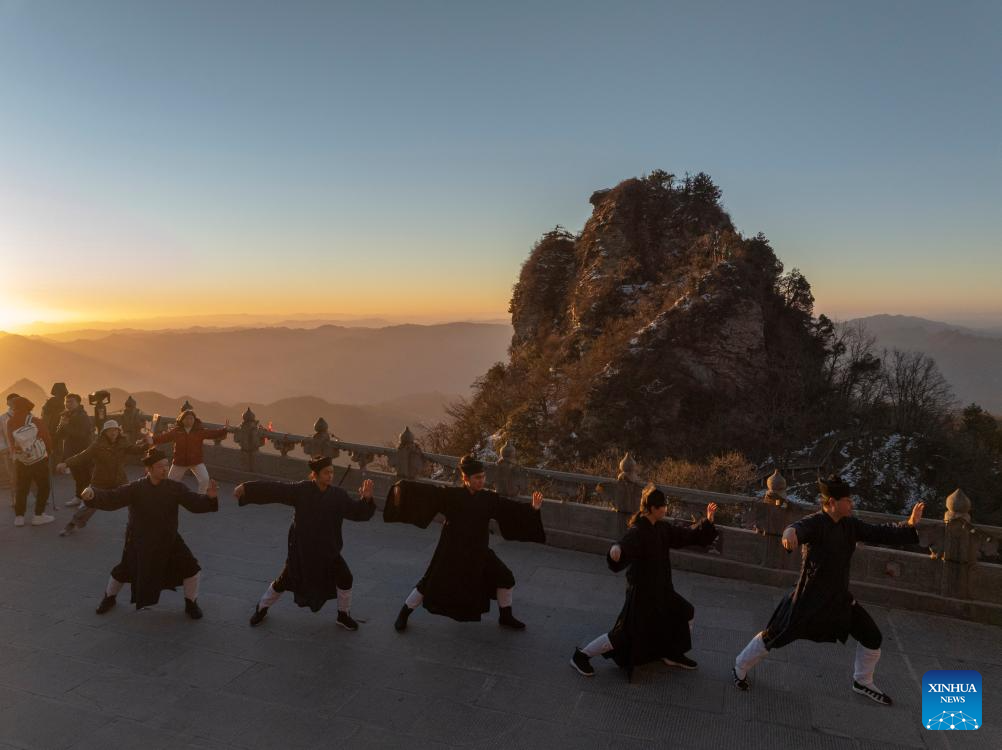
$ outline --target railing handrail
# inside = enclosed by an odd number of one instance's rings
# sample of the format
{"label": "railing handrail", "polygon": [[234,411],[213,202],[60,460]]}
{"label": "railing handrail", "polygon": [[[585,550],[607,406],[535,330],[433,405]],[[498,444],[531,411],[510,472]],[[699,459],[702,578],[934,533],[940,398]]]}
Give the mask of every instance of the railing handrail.
{"label": "railing handrail", "polygon": [[[667,495],[678,498],[688,505],[710,501],[730,505],[751,505],[761,501],[761,496],[726,493],[655,483],[656,487]],[[596,486],[616,483],[618,478],[523,466],[519,468],[531,476],[571,484],[580,484]],[[391,446],[352,442],[331,437],[329,444],[331,448],[357,455],[383,455],[393,459],[400,449]],[[295,444],[311,440],[312,436],[273,430],[258,426],[258,435],[274,442],[279,441]],[[865,519],[884,522],[901,522],[908,517],[875,511],[857,510],[856,515]],[[460,457],[422,452],[423,457],[428,461],[447,468],[458,469]],[[978,529],[996,539],[1002,539],[1002,527],[976,523]],[[236,434],[241,427],[202,421],[205,427],[211,429],[226,429],[229,434]],[[943,522],[938,519],[923,518],[921,526],[939,525]],[[801,508],[807,514],[820,507],[791,503],[793,507]],[[176,422],[176,418],[160,415],[160,422],[170,425]],[[153,416],[140,411],[140,416],[147,421],[152,421]],[[484,461],[486,465],[498,466],[497,462]]]}

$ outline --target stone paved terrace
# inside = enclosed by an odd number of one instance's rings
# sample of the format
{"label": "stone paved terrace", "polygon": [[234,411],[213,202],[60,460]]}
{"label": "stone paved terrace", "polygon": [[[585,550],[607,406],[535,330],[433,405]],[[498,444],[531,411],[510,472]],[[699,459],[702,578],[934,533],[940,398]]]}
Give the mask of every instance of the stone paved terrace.
{"label": "stone paved terrace", "polygon": [[[877,682],[898,701],[890,709],[850,693],[852,646],[796,644],[776,653],[755,672],[752,692],[738,693],[728,679],[733,656],[766,621],[781,592],[777,589],[683,572],[676,573],[677,588],[697,606],[696,672],[678,672],[655,664],[639,669],[632,684],[608,661],[596,659],[597,677],[584,679],[567,665],[573,647],[610,628],[622,600],[624,577],[611,574],[597,555],[498,540],[495,547],[517,575],[515,611],[530,626],[523,634],[501,631],[492,615],[481,624],[459,624],[418,610],[403,636],[390,625],[400,605],[430,558],[439,530],[383,524],[378,514],[369,524],[346,523],[346,557],[355,573],[355,616],[366,621],[356,634],[334,627],[335,606],[314,615],[283,598],[263,625],[252,630],[246,621],[259,594],[282,567],[290,509],[278,506],[238,508],[227,484],[220,514],[182,517],[182,533],[204,568],[201,598],[205,619],[195,623],[183,617],[181,593],[166,593],[157,608],[137,614],[122,594],[120,606],[102,618],[93,612],[120,551],[126,512],[99,513],[86,531],[66,540],[56,536],[70,512],[60,508],[56,525],[15,529],[5,501],[0,519],[0,748],[145,748],[549,748],[826,748],[1001,748],[1002,735],[1002,631],[990,626],[870,606],[886,638]],[[920,727],[920,681],[924,671],[941,668],[978,669],[984,678],[984,728],[965,734],[926,731]],[[55,487],[60,501],[72,493],[62,477]]]}

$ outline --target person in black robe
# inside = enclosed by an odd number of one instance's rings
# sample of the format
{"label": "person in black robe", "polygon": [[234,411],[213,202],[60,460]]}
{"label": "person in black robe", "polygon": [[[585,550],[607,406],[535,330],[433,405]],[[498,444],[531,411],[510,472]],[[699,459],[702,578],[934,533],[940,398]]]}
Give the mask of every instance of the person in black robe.
{"label": "person in black robe", "polygon": [[294,507],[294,517],[288,532],[288,553],[284,569],[261,597],[250,620],[252,627],[260,624],[285,590],[293,592],[295,604],[318,612],[328,600],[336,599],[338,606],[337,625],[351,631],[358,630],[358,623],[350,616],[353,576],[341,553],[343,547],[342,520],[369,521],[375,512],[372,479],[366,479],[359,490],[360,500],[353,500],[342,488],[332,486],[334,471],[331,458],[322,457],[309,461],[311,479],[295,483],[258,481],[247,482],[237,486],[234,491],[240,505],[280,503]]}
{"label": "person in black robe", "polygon": [[845,642],[850,635],[857,641],[852,690],[884,705],[890,705],[894,702],[875,685],[873,677],[880,654],[882,634],[870,615],[853,597],[849,589],[850,565],[857,543],[904,545],[918,543],[916,527],[922,516],[924,503],[916,502],[905,524],[869,524],[853,516],[853,489],[837,475],[818,482],[822,500],[822,510],[803,518],[787,527],[782,538],[783,547],[791,552],[800,546],[802,554],[801,572],[796,587],[781,600],[764,631],[757,634],[736,658],[732,674],[735,686],[741,690],[749,690],[748,672],[773,649],[780,648],[798,639],[805,639],[817,642]]}
{"label": "person in black robe", "polygon": [[664,520],[667,512],[667,497],[651,483],[642,493],[640,510],[630,519],[628,530],[620,542],[612,546],[607,556],[607,564],[614,573],[626,569],[628,585],[624,604],[611,631],[600,636],[583,648],[575,648],[570,665],[585,677],[595,675],[589,658],[599,655],[613,659],[631,678],[634,667],[659,659],[669,666],[696,669],[698,663],[685,655],[691,648],[691,635],[694,616],[694,607],[673,588],[670,549],[691,546],[709,546],[718,535],[713,522],[717,506],[713,502],[707,506],[706,517],[690,527],[684,527]]}
{"label": "person in black robe", "polygon": [[405,631],[410,613],[422,604],[428,611],[460,621],[480,621],[482,614],[489,612],[491,599],[496,599],[499,607],[499,625],[518,631],[526,626],[512,615],[512,590],[515,584],[514,575],[489,546],[489,521],[494,518],[504,539],[545,543],[545,535],[540,516],[543,497],[540,492],[533,492],[531,505],[506,498],[484,488],[486,477],[483,463],[471,456],[465,456],[460,463],[463,487],[442,487],[406,480],[398,481],[389,492],[383,516],[384,522],[405,522],[425,529],[438,514],[444,515],[445,521],[438,544],[426,572],[406,600],[394,624],[396,631]]}
{"label": "person in black robe", "polygon": [[146,453],[143,459],[147,477],[113,489],[86,488],[81,496],[87,507],[109,511],[129,507],[129,514],[125,542],[121,560],[112,571],[102,600],[96,611],[102,615],[116,605],[116,596],[126,583],[131,583],[131,600],[137,610],[157,604],[161,590],[173,590],[183,585],[186,614],[193,620],[204,616],[197,602],[200,576],[200,566],[178,532],[178,508],[183,507],[191,513],[208,513],[218,511],[217,486],[212,482],[204,495],[193,492],[180,482],[168,479],[169,461],[160,450],[153,448]]}

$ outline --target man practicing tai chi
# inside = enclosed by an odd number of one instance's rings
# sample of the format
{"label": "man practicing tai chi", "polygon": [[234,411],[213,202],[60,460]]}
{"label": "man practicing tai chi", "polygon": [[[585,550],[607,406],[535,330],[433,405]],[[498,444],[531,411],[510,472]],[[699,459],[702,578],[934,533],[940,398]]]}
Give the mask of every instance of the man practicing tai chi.
{"label": "man practicing tai chi", "polygon": [[173,590],[179,585],[183,586],[186,614],[193,619],[200,619],[203,613],[197,603],[200,566],[178,533],[178,508],[183,507],[191,513],[217,512],[218,508],[216,482],[210,482],[206,495],[194,493],[181,483],[167,478],[170,463],[159,449],[151,448],[143,458],[147,477],[113,489],[96,489],[89,487],[83,491],[82,498],[88,507],[110,511],[129,507],[129,516],[124,547],[121,560],[111,573],[104,596],[96,611],[102,615],[115,606],[117,594],[126,583],[131,583],[131,600],[138,610],[158,603],[161,590]]}
{"label": "man practicing tai chi", "polygon": [[643,491],[640,509],[628,522],[629,528],[621,541],[611,547],[606,561],[615,573],[626,568],[628,585],[625,602],[611,631],[598,637],[582,649],[575,649],[570,665],[585,677],[595,675],[589,658],[599,655],[613,659],[631,678],[634,667],[659,659],[669,666],[695,670],[698,664],[684,654],[691,649],[691,633],[694,615],[694,607],[673,588],[669,549],[695,545],[708,547],[718,535],[713,523],[717,506],[713,502],[707,506],[705,518],[688,528],[663,521],[667,512],[667,499],[663,492],[650,483]]}
{"label": "man practicing tai chi", "polygon": [[422,603],[432,613],[447,616],[459,621],[480,621],[482,615],[490,610],[490,599],[496,598],[500,612],[499,625],[512,629],[522,629],[526,626],[512,615],[512,592],[515,582],[512,572],[489,547],[489,520],[495,518],[504,539],[545,543],[545,533],[539,516],[543,498],[540,492],[533,492],[531,505],[508,499],[484,488],[486,478],[484,464],[472,456],[464,456],[460,463],[463,483],[462,487],[440,487],[415,481],[401,480],[390,490],[383,516],[385,522],[405,522],[425,529],[437,514],[443,514],[445,521],[438,544],[426,572],[406,600],[394,624],[396,631],[405,631],[410,613]]}
{"label": "man practicing tai chi", "polygon": [[916,527],[922,516],[925,503],[915,503],[906,524],[869,524],[853,516],[852,488],[839,477],[834,475],[818,482],[822,500],[822,510],[807,516],[787,527],[782,538],[783,547],[791,551],[802,545],[802,567],[796,588],[781,600],[765,630],[756,635],[736,658],[732,674],[735,686],[742,690],[749,690],[748,672],[773,649],[782,647],[798,639],[806,639],[818,642],[844,642],[851,635],[857,642],[852,690],[884,705],[892,705],[891,698],[878,689],[874,681],[874,672],[880,656],[881,632],[869,614],[853,597],[849,590],[850,563],[857,543],[902,545],[918,543]]}
{"label": "man practicing tai chi", "polygon": [[365,479],[359,491],[361,500],[352,500],[346,491],[332,485],[334,470],[331,458],[321,457],[310,461],[310,480],[295,483],[283,482],[251,481],[237,486],[234,491],[240,505],[282,503],[295,509],[292,523],[288,532],[288,553],[284,569],[261,597],[250,620],[252,626],[259,625],[284,591],[293,591],[295,604],[318,612],[328,600],[336,599],[338,607],[337,624],[350,631],[358,630],[358,623],[350,616],[353,576],[341,553],[343,547],[342,520],[369,521],[375,512],[372,479]]}

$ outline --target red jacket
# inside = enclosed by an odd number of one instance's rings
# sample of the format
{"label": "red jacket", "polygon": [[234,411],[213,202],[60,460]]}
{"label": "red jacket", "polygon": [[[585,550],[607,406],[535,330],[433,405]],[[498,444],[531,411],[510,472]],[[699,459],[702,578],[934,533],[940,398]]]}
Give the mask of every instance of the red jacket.
{"label": "red jacket", "polygon": [[203,463],[203,440],[212,440],[224,438],[227,434],[227,430],[223,428],[212,430],[204,428],[200,420],[196,419],[191,432],[187,431],[178,423],[170,430],[154,435],[153,440],[154,444],[161,444],[167,442],[174,442],[173,464],[180,466],[193,466]]}
{"label": "red jacket", "polygon": [[[11,405],[13,411],[5,426],[7,443],[13,456],[15,443],[13,436],[14,431],[25,425],[28,415],[34,407],[34,403],[23,397],[17,397]],[[53,448],[52,439],[42,419],[33,416],[33,421],[38,431],[38,437],[43,440],[47,450],[51,455]]]}

